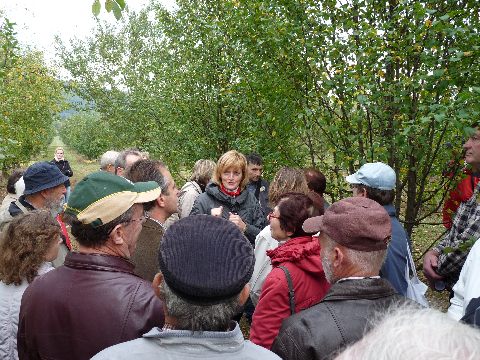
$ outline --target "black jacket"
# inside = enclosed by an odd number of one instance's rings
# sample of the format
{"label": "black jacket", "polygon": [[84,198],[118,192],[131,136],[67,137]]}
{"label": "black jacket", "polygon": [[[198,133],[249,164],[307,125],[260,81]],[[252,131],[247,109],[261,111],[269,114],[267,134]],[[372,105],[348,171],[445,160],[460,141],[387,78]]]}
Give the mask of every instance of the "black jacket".
{"label": "black jacket", "polygon": [[[66,176],[71,177],[73,176],[73,171],[70,166],[68,161],[66,160],[64,160],[56,161],[54,158],[50,163],[57,166],[62,173],[63,174]],[[65,182],[65,186],[67,187],[71,185],[70,183],[70,179]]]}
{"label": "black jacket", "polygon": [[210,215],[212,209],[223,205],[223,210],[222,217],[228,219],[230,213],[238,214],[247,225],[245,235],[253,245],[258,234],[268,223],[265,217],[258,201],[252,193],[245,189],[236,197],[229,196],[222,192],[217,184],[213,183],[209,183],[206,188],[204,193],[198,196],[189,215],[194,215],[203,214]]}
{"label": "black jacket", "polygon": [[330,359],[339,350],[361,338],[368,325],[368,321],[378,312],[385,311],[388,307],[397,305],[401,303],[414,303],[398,294],[385,279],[365,279],[345,280],[333,284],[326,296],[320,303],[292,316],[283,322],[281,329],[273,345],[271,350],[285,360],[301,359],[305,360]]}
{"label": "black jacket", "polygon": [[265,179],[260,179],[256,182],[249,182],[247,185],[247,189],[255,195],[260,204],[265,216],[269,214],[272,209],[269,206],[268,194],[269,190],[269,184]]}

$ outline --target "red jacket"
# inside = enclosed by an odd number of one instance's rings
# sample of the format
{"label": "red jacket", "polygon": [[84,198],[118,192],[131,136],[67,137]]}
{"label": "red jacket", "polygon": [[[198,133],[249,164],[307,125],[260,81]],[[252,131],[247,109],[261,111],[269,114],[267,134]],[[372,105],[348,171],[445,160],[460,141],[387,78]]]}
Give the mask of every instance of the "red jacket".
{"label": "red jacket", "polygon": [[291,313],[289,304],[288,285],[285,273],[278,266],[283,264],[289,271],[292,279],[295,295],[295,313],[308,308],[322,300],[330,287],[325,277],[320,258],[320,247],[318,241],[309,236],[291,239],[277,248],[266,252],[271,259],[273,269],[267,277],[263,286],[261,295],[253,316],[253,320],[250,332],[250,340],[256,344],[270,349],[275,338],[278,334],[283,320],[289,317]]}
{"label": "red jacket", "polygon": [[473,192],[480,179],[478,176],[472,176],[471,171],[467,171],[463,174],[464,178],[460,180],[456,188],[451,191],[447,199],[444,204],[443,211],[443,223],[446,228],[451,229],[453,217],[461,202],[467,201],[473,194]]}

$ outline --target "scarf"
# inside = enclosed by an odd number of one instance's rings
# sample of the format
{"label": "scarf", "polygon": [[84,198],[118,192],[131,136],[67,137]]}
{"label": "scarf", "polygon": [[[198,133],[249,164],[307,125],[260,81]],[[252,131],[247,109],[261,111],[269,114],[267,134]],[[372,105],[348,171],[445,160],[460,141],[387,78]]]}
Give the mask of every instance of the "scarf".
{"label": "scarf", "polygon": [[223,184],[220,184],[220,190],[227,195],[231,196],[232,197],[236,197],[240,195],[241,191],[240,187],[233,191],[231,191],[225,188]]}

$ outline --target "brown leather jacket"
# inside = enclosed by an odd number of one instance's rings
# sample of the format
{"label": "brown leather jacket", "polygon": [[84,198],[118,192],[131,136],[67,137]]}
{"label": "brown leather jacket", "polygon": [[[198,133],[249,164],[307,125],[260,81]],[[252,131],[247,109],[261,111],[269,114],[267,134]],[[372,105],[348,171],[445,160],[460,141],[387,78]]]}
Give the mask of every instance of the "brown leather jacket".
{"label": "brown leather jacket", "polygon": [[64,265],[34,280],[24,293],[21,304],[17,342],[18,346],[19,359],[88,359],[100,351],[110,346],[140,337],[155,326],[162,327],[164,320],[162,303],[155,295],[151,284],[134,275],[132,263],[122,258],[108,255],[71,253],[67,255]]}

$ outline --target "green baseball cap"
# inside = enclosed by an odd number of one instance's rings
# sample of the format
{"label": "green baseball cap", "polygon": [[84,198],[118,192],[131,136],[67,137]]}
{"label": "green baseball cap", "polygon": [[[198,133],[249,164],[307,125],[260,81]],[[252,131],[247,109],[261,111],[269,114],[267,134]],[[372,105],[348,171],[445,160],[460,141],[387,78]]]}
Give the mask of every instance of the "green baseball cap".
{"label": "green baseball cap", "polygon": [[85,224],[89,224],[95,227],[108,223],[124,213],[134,204],[152,201],[158,198],[161,194],[161,189],[156,181],[140,182],[134,183],[122,177],[104,171],[100,171],[88,175],[81,180],[75,187],[69,199],[65,209],[65,213],[74,216],[80,221]]}

